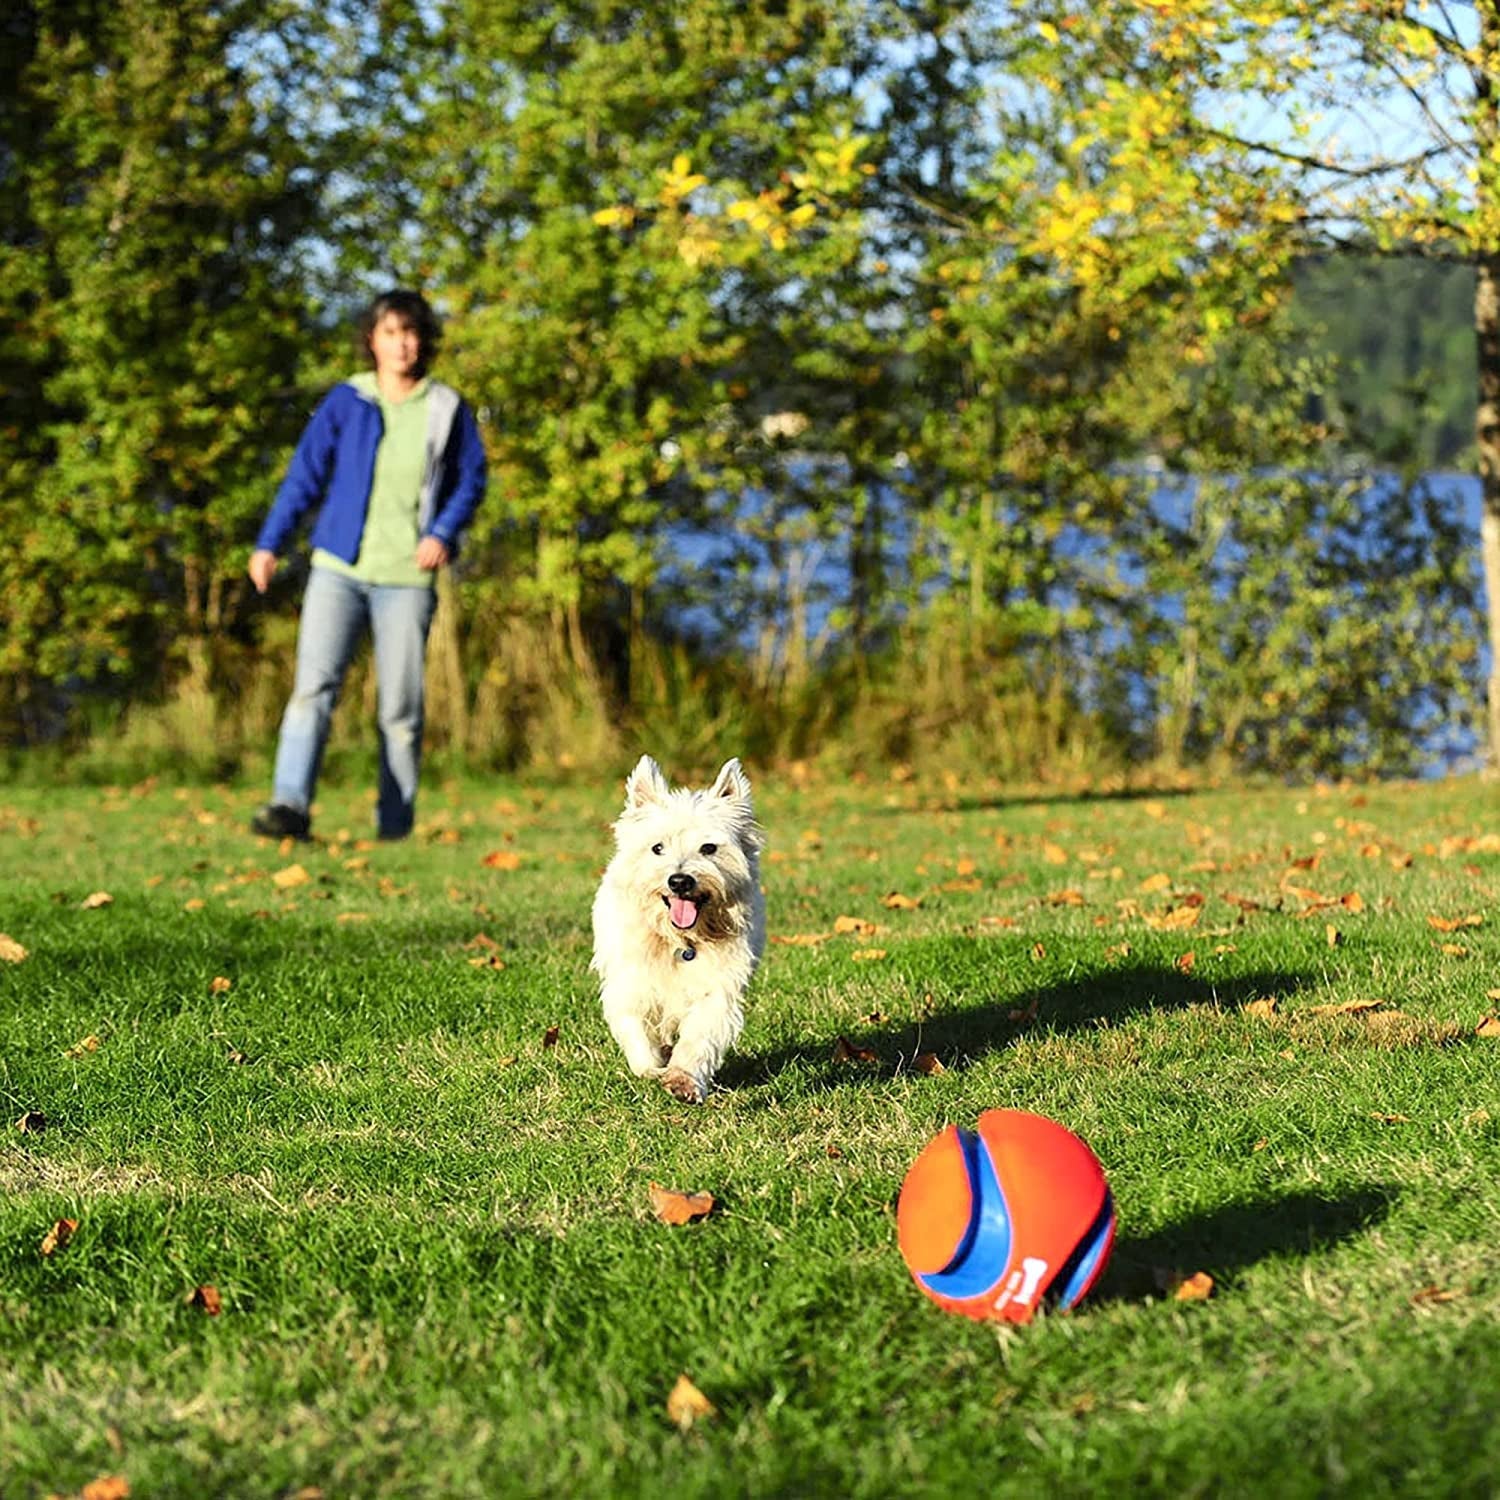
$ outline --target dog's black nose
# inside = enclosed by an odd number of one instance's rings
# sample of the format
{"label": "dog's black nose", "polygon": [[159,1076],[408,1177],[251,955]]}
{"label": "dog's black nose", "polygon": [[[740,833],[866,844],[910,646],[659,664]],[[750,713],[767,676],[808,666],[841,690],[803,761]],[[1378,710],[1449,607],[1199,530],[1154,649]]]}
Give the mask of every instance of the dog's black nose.
{"label": "dog's black nose", "polygon": [[685,897],[691,895],[695,889],[696,882],[693,876],[685,873],[677,873],[668,877],[667,884],[671,892],[678,896]]}

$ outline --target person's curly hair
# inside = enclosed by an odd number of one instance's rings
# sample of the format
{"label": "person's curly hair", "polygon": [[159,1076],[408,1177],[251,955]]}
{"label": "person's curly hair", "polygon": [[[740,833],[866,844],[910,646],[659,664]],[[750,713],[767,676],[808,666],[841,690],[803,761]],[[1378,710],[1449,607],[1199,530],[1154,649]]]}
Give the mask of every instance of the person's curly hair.
{"label": "person's curly hair", "polygon": [[415,372],[419,378],[426,375],[441,343],[442,330],[439,318],[425,298],[418,292],[394,288],[375,297],[358,321],[358,348],[373,369],[375,363],[370,341],[374,329],[388,313],[393,313],[407,326],[416,330],[419,341],[419,357]]}

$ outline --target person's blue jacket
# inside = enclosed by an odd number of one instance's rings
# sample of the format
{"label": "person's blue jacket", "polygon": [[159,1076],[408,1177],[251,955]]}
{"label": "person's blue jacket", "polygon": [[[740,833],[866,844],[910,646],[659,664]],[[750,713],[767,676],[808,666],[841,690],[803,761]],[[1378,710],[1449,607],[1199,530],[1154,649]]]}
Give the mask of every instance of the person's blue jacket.
{"label": "person's blue jacket", "polygon": [[[332,389],[317,408],[304,431],[255,546],[278,554],[308,509],[320,503],[310,542],[352,565],[357,560],[373,479],[376,451],[384,431],[378,402],[344,381]],[[435,536],[455,554],[460,537],[486,490],[486,460],[475,417],[453,388],[431,379],[427,390],[428,422],[418,515],[418,536]]]}

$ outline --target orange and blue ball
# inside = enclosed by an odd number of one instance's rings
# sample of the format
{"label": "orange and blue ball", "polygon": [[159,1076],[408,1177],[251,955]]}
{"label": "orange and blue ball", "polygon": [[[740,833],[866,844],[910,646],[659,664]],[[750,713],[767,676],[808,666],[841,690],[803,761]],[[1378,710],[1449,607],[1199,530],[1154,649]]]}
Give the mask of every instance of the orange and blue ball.
{"label": "orange and blue ball", "polygon": [[929,1142],[905,1174],[897,1209],[898,1240],[903,1257],[921,1291],[945,1309],[976,1319],[1027,1323],[1040,1306],[1073,1309],[1096,1283],[1108,1259],[1116,1229],[1114,1205],[1100,1160],[1078,1136],[1049,1118],[1021,1111],[991,1110],[981,1114],[974,1132],[951,1124]]}

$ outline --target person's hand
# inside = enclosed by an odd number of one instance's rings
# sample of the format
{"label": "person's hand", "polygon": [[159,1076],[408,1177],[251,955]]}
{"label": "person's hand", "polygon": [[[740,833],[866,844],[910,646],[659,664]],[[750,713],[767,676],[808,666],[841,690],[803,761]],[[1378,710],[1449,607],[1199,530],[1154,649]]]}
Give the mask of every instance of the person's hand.
{"label": "person's hand", "polygon": [[266,593],[277,566],[277,557],[272,551],[258,548],[250,557],[247,572],[256,590],[260,594]]}
{"label": "person's hand", "polygon": [[419,568],[426,571],[432,571],[446,565],[449,560],[450,554],[448,546],[436,536],[429,535],[422,538],[416,551],[415,560]]}

